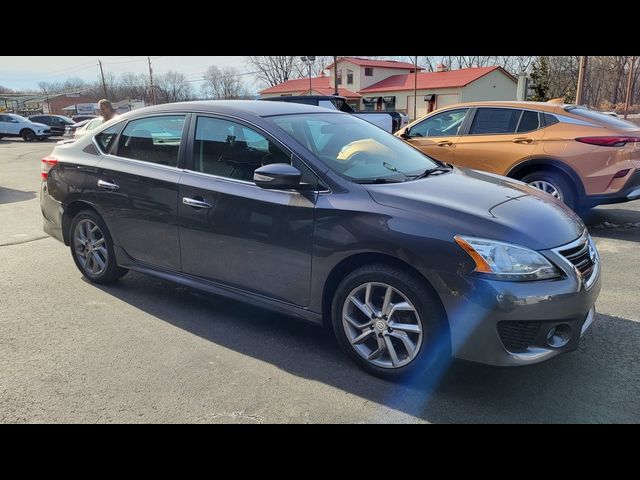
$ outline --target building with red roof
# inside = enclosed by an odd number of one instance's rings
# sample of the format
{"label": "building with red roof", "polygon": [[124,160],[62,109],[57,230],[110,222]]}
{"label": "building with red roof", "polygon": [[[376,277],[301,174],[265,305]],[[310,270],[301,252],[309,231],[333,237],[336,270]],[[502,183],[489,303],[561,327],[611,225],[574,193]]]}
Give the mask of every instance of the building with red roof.
{"label": "building with red roof", "polygon": [[[344,57],[337,60],[339,94],[347,98],[349,103],[357,110],[401,111],[413,118],[414,102],[417,97],[416,113],[419,117],[435,109],[456,103],[487,100],[516,100],[517,79],[499,66],[447,70],[444,65],[438,65],[438,72],[425,72],[419,67],[416,79],[415,66],[410,63],[385,60],[372,60],[355,57]],[[330,95],[334,93],[333,63],[326,67],[331,74],[314,78],[304,78],[288,81],[260,92],[263,97],[287,95]],[[415,88],[418,94],[413,96]]]}

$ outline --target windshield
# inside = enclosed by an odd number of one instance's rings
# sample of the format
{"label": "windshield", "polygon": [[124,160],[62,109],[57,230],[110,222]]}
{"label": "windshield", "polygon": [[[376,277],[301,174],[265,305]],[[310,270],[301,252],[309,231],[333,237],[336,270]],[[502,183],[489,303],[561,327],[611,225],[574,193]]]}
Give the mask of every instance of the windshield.
{"label": "windshield", "polygon": [[305,146],[331,169],[353,181],[403,181],[422,174],[427,170],[441,165],[398,138],[367,122],[351,115],[335,113],[270,116],[270,120]]}
{"label": "windshield", "polygon": [[32,123],[31,121],[24,117],[20,115],[16,114],[11,114],[10,116],[17,120],[21,122],[27,122]]}

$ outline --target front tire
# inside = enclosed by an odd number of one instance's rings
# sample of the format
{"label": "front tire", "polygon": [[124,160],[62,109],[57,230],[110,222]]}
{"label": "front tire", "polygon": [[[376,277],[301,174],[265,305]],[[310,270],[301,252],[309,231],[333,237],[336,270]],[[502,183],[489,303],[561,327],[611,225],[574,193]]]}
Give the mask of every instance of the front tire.
{"label": "front tire", "polygon": [[538,171],[525,176],[522,181],[533,187],[543,191],[553,196],[561,201],[570,208],[573,209],[576,207],[576,197],[573,188],[563,175],[550,171]]}
{"label": "front tire", "polygon": [[95,283],[102,284],[112,283],[126,274],[129,270],[119,267],[117,264],[111,236],[104,222],[98,214],[91,210],[85,210],[78,213],[73,219],[70,226],[70,247],[74,262],[85,278]]}
{"label": "front tire", "polygon": [[443,308],[435,293],[425,284],[423,279],[393,266],[380,264],[362,267],[349,274],[338,286],[332,304],[332,324],[335,335],[342,349],[363,369],[374,375],[391,380],[399,379],[411,375],[418,375],[451,358],[450,340]]}
{"label": "front tire", "polygon": [[22,139],[26,142],[31,142],[35,140],[36,138],[35,132],[29,129],[26,129],[21,132]]}

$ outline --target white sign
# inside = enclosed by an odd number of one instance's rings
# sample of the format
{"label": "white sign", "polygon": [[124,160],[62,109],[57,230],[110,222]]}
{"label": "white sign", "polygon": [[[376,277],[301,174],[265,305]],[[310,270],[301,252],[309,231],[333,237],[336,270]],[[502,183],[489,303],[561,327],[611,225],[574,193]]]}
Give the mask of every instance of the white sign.
{"label": "white sign", "polygon": [[83,104],[76,104],[76,109],[77,115],[93,115],[95,110],[96,104],[90,103],[87,103]]}

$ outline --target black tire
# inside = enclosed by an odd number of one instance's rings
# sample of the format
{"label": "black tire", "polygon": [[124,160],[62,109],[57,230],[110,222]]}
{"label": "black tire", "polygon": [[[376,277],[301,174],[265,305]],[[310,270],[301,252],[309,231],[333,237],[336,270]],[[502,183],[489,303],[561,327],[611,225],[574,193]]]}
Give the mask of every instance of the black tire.
{"label": "black tire", "polygon": [[576,197],[574,189],[564,175],[551,171],[538,171],[529,174],[522,178],[522,181],[528,184],[538,181],[542,181],[552,185],[556,190],[560,196],[560,200],[571,209],[576,208]]}
{"label": "black tire", "polygon": [[25,142],[31,142],[35,140],[36,136],[34,131],[30,129],[25,129],[21,132],[21,136]]}
{"label": "black tire", "polygon": [[[126,274],[128,270],[117,265],[112,238],[105,223],[97,213],[92,210],[83,210],[74,217],[71,223],[69,233],[69,241],[72,256],[76,265],[83,275],[92,282],[100,284],[105,284],[112,283]],[[76,239],[76,233],[80,233],[81,230],[75,231],[82,222],[80,229],[84,228],[86,233],[86,227],[93,225],[99,228],[92,234],[99,244],[99,248],[93,248],[91,252]],[[105,248],[98,250],[103,244]],[[104,263],[103,268],[98,262]],[[100,239],[105,239],[101,243]],[[81,254],[85,251],[85,255]],[[106,259],[104,254],[106,251]],[[87,257],[89,254],[91,258]]]}
{"label": "black tire", "polygon": [[[396,380],[412,376],[421,375],[427,371],[435,377],[440,375],[451,359],[451,342],[445,314],[438,297],[422,278],[395,267],[382,264],[374,264],[359,268],[344,278],[337,288],[332,304],[332,324],[334,333],[340,346],[352,360],[367,372],[389,380]],[[371,282],[385,285],[372,287],[371,297],[374,308],[381,292],[375,293],[376,288],[384,290],[390,286],[409,300],[417,313],[397,312],[391,318],[377,317],[389,321],[387,328],[391,326],[400,318],[400,323],[410,323],[397,316],[401,313],[410,315],[415,324],[419,323],[422,331],[421,345],[413,350],[416,352],[412,359],[410,355],[404,355],[405,364],[397,366],[389,364],[385,366],[377,365],[366,359],[362,351],[358,352],[355,348],[368,349],[366,342],[385,342],[384,335],[389,336],[389,341],[397,342],[395,349],[398,359],[402,359],[402,354],[408,352],[396,338],[392,340],[393,329],[379,330],[380,326],[376,320],[376,327],[369,326],[373,333],[356,348],[347,335],[357,335],[362,332],[367,333],[366,327],[359,332],[356,328],[351,329],[351,333],[347,333],[348,328],[343,321],[343,311],[349,310],[352,302],[348,299],[350,295]],[[388,347],[385,353],[372,361],[391,362]],[[417,334],[412,333],[412,344],[417,345]],[[361,311],[354,310],[361,319],[365,318]],[[354,316],[353,311],[348,316]],[[374,343],[372,349],[376,348]]]}

